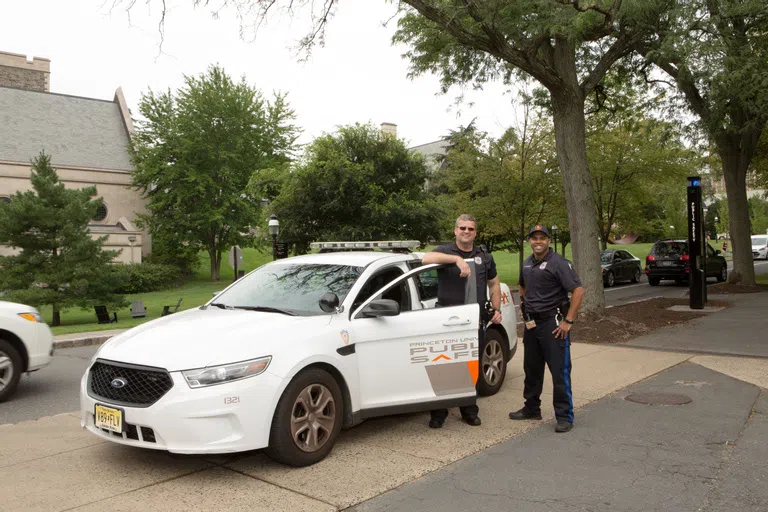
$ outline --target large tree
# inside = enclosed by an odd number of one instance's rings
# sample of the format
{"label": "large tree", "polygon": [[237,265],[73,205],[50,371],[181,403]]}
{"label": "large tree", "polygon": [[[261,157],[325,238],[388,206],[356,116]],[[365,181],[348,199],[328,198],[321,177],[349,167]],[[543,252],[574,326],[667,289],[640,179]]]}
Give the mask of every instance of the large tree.
{"label": "large tree", "polygon": [[299,252],[306,250],[310,241],[414,239],[424,242],[437,235],[439,211],[425,189],[427,171],[423,158],[407,149],[403,141],[372,126],[359,124],[339,128],[337,132],[319,137],[309,145],[303,162],[286,177],[282,191],[270,206],[280,220],[280,238],[295,244]]}
{"label": "large tree", "polygon": [[0,244],[17,249],[17,255],[0,256],[0,287],[6,299],[37,306],[52,305],[53,314],[52,326],[60,326],[62,309],[73,306],[86,307],[103,304],[115,307],[124,305],[122,296],[113,293],[117,286],[111,264],[118,251],[103,251],[103,244],[107,237],[91,238],[87,226],[103,202],[101,198],[93,199],[97,188],[66,189],[51,164],[51,156],[42,153],[32,161],[31,183],[34,190],[13,194],[9,203],[0,203]]}
{"label": "large tree", "polygon": [[[518,72],[534,78],[549,91],[552,101],[557,148],[563,179],[575,262],[587,290],[582,308],[586,312],[601,312],[604,304],[592,186],[586,157],[584,103],[614,63],[628,54],[668,0],[649,0],[630,2],[619,0],[484,0],[401,0],[405,15],[400,19],[395,41],[408,44],[412,76],[431,71],[440,75],[444,91],[456,84],[471,84],[478,86],[490,80],[512,81]],[[337,0],[318,2],[281,0],[223,0],[221,7],[233,6],[241,17],[255,16],[258,23],[268,18],[274,10],[285,9],[291,12],[307,6],[311,9],[312,29],[301,43],[306,49],[322,39],[325,27],[337,4]],[[135,2],[115,0],[131,7]]]}
{"label": "large tree", "polygon": [[263,170],[285,167],[289,162],[299,131],[293,124],[295,116],[283,95],[277,94],[271,102],[266,101],[258,90],[247,84],[244,78],[235,83],[219,66],[212,66],[198,77],[185,76],[183,87],[173,94],[169,91],[162,93],[150,91],[142,96],[139,106],[143,119],[139,121],[132,142],[132,156],[137,169],[133,174],[134,185],[142,190],[148,201],[149,214],[140,218],[150,231],[168,244],[183,247],[187,250],[204,249],[210,255],[210,278],[218,281],[222,257],[231,246],[249,244],[255,227],[261,222],[261,199],[245,192],[253,175]]}
{"label": "large tree", "polygon": [[669,76],[691,110],[700,119],[700,125],[714,145],[721,159],[730,216],[730,231],[733,242],[734,270],[730,276],[748,285],[755,285],[755,275],[751,251],[749,210],[747,200],[748,171],[768,118],[768,4],[764,0],[694,0],[675,3],[675,7],[654,28],[654,35],[636,44],[635,48],[651,63],[655,64]]}

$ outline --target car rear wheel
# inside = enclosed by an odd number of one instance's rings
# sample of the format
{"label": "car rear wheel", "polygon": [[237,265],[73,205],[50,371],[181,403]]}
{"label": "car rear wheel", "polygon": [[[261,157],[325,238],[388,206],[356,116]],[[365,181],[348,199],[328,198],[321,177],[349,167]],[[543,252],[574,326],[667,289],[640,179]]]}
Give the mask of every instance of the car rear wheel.
{"label": "car rear wheel", "polygon": [[649,277],[648,280],[650,286],[656,286],[660,283],[660,279],[659,278],[655,278]]}
{"label": "car rear wheel", "polygon": [[489,329],[486,334],[486,340],[484,349],[479,362],[480,369],[476,387],[478,395],[483,396],[490,396],[496,394],[500,389],[505,379],[506,372],[505,341],[503,335],[495,329]]}
{"label": "car rear wheel", "polygon": [[612,271],[608,271],[606,275],[604,282],[605,286],[608,287],[613,287],[615,283],[615,277]]}
{"label": "car rear wheel", "polygon": [[725,282],[727,279],[727,264],[723,265],[720,273],[717,277],[717,282]]}
{"label": "car rear wheel", "polygon": [[638,283],[641,277],[641,272],[639,268],[635,268],[633,274],[632,280],[630,280],[634,283]]}
{"label": "car rear wheel", "polygon": [[343,405],[341,391],[337,382],[328,372],[318,368],[313,368],[299,373],[286,388],[278,404],[272,424],[269,445],[265,452],[271,459],[284,464],[299,467],[311,465],[325,458],[332,449],[341,429],[343,420]]}
{"label": "car rear wheel", "polygon": [[17,350],[8,342],[4,339],[0,339],[0,402],[7,400],[14,392],[18,384],[22,371],[22,362],[21,357]]}

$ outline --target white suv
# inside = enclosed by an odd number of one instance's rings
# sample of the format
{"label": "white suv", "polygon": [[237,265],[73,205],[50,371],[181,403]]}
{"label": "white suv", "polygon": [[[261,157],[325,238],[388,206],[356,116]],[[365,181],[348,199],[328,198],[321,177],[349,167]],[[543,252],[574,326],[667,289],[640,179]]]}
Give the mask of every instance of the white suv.
{"label": "white suv", "polygon": [[752,249],[753,259],[761,259],[768,260],[768,234],[764,235],[753,235],[751,238],[751,243]]}
{"label": "white suv", "polygon": [[14,392],[22,373],[36,371],[50,363],[53,355],[53,336],[48,326],[42,320],[37,310],[30,306],[16,303],[0,301],[0,402],[9,398]]}

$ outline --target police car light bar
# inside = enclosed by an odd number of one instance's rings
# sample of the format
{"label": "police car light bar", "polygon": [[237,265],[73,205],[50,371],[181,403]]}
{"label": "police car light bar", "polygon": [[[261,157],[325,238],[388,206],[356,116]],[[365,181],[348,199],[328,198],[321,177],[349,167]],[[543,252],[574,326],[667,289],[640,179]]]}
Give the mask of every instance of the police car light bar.
{"label": "police car light bar", "polygon": [[361,241],[357,242],[351,241],[319,242],[314,242],[310,243],[310,249],[372,249],[376,248],[383,249],[412,249],[420,247],[420,242],[416,240],[405,240],[403,241]]}

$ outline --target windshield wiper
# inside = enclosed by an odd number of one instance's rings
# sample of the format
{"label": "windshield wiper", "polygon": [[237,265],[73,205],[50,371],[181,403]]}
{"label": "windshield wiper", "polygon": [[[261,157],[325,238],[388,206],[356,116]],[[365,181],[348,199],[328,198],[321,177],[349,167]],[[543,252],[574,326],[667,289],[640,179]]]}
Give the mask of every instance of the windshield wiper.
{"label": "windshield wiper", "polygon": [[233,307],[231,306],[226,305],[222,303],[210,303],[209,306],[213,306],[217,307],[221,309],[233,309]]}
{"label": "windshield wiper", "polygon": [[283,309],[266,306],[235,306],[234,309],[240,309],[252,311],[269,312],[279,313],[284,314],[290,316],[297,316],[297,313],[290,310]]}

